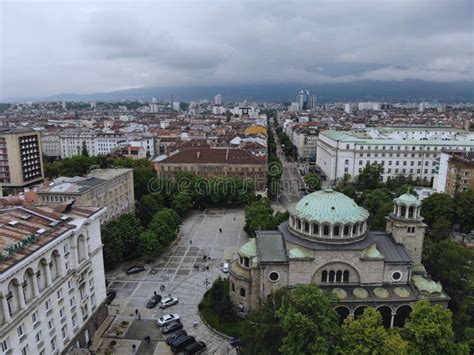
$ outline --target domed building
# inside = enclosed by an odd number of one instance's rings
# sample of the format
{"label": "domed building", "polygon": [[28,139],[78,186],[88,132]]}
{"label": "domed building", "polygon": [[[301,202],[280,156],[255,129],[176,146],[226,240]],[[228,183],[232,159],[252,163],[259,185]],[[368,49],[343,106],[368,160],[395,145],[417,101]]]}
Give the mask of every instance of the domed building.
{"label": "domed building", "polygon": [[283,287],[292,287],[302,284],[314,284],[335,294],[338,300],[336,309],[342,320],[349,315],[358,316],[370,305],[381,311],[385,327],[402,326],[416,301],[424,299],[447,306],[449,298],[442,290],[441,285],[430,280],[421,262],[425,225],[420,214],[420,202],[414,195],[406,194],[394,199],[394,211],[387,216],[386,231],[369,231],[367,221],[370,213],[344,194],[326,188],[308,195],[289,208],[290,218],[275,230],[267,231],[257,231],[256,236],[240,247],[238,258],[231,263],[229,279],[231,300],[240,308],[241,313],[245,314],[258,306],[259,300],[269,296],[271,292]]}

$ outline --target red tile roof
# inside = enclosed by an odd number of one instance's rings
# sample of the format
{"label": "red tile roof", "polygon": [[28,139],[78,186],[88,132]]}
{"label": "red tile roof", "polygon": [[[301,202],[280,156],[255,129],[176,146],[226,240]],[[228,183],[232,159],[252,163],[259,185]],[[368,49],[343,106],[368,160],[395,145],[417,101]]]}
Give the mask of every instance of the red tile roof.
{"label": "red tile roof", "polygon": [[159,162],[159,165],[164,164],[251,164],[260,165],[264,163],[259,159],[247,151],[240,149],[234,149],[204,148],[187,148]]}

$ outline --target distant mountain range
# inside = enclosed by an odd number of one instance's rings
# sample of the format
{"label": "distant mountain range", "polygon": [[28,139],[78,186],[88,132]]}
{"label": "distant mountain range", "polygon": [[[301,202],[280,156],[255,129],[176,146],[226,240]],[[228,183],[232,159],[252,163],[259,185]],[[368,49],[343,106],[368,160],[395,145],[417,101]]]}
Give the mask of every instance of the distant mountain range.
{"label": "distant mountain range", "polygon": [[11,98],[4,98],[1,102],[23,102],[28,100],[39,101],[101,101],[140,100],[149,101],[153,96],[159,100],[170,100],[172,94],[176,101],[186,101],[204,99],[211,99],[217,94],[222,94],[225,101],[257,101],[288,102],[295,101],[295,97],[301,88],[306,88],[310,90],[311,94],[317,96],[319,102],[352,101],[369,101],[402,102],[406,101],[437,100],[441,102],[474,102],[474,83],[466,81],[445,83],[416,80],[392,81],[371,81],[367,80],[333,84],[325,83],[308,85],[295,83],[270,84],[194,86],[158,87],[148,87],[106,92],[87,94],[64,93],[41,98],[37,97]]}

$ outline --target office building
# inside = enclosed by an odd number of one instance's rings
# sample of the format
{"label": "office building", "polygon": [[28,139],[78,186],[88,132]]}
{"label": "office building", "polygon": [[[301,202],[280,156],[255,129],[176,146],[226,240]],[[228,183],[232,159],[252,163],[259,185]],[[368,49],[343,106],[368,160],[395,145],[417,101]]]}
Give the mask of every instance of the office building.
{"label": "office building", "polygon": [[41,143],[40,134],[36,131],[24,128],[2,128],[0,131],[0,184],[4,187],[10,187],[15,188],[27,186],[37,182],[42,181],[44,177],[41,153]]}
{"label": "office building", "polygon": [[457,193],[465,191],[469,189],[474,189],[474,151],[466,152],[462,152],[450,150],[443,150],[441,153],[438,166],[438,175],[433,185],[437,192],[445,192],[453,196]]}
{"label": "office building", "polygon": [[214,105],[219,106],[221,106],[223,103],[223,96],[219,94],[214,97]]}
{"label": "office building", "polygon": [[106,292],[101,239],[100,217],[106,210],[99,208],[87,208],[73,207],[69,204],[49,206],[32,206],[28,207],[14,206],[0,210],[0,283],[0,353],[13,355],[22,354],[54,355],[64,353],[72,348],[86,348],[88,343],[107,315],[107,307],[105,306]]}

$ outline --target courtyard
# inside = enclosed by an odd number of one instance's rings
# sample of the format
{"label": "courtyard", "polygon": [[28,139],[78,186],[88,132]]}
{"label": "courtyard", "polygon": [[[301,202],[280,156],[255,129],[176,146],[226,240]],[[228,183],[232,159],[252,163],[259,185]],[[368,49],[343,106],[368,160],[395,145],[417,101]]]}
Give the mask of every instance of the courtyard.
{"label": "courtyard", "polygon": [[[207,346],[206,354],[229,354],[234,350],[228,345],[226,339],[208,329],[202,322],[198,313],[198,305],[203,295],[217,277],[227,277],[222,271],[222,263],[235,257],[239,246],[248,240],[243,228],[245,223],[244,209],[208,209],[203,212],[193,210],[182,224],[177,240],[152,264],[145,265],[146,271],[132,275],[126,275],[124,270],[132,264],[124,265],[107,273],[108,290],[113,290],[118,294],[109,307],[109,317],[94,339],[91,349],[98,354],[132,354],[135,345],[136,354],[171,354],[169,348],[164,341],[166,337],[162,335],[155,321],[163,314],[178,313],[181,317],[185,330],[197,340],[204,341]],[[171,295],[180,299],[178,304],[163,310],[158,307],[151,309],[146,308],[146,303],[153,295],[155,291],[163,297]],[[143,341],[146,336],[150,336],[150,342]],[[197,321],[197,326],[193,326],[193,321]],[[140,317],[135,314],[138,309]]]}

